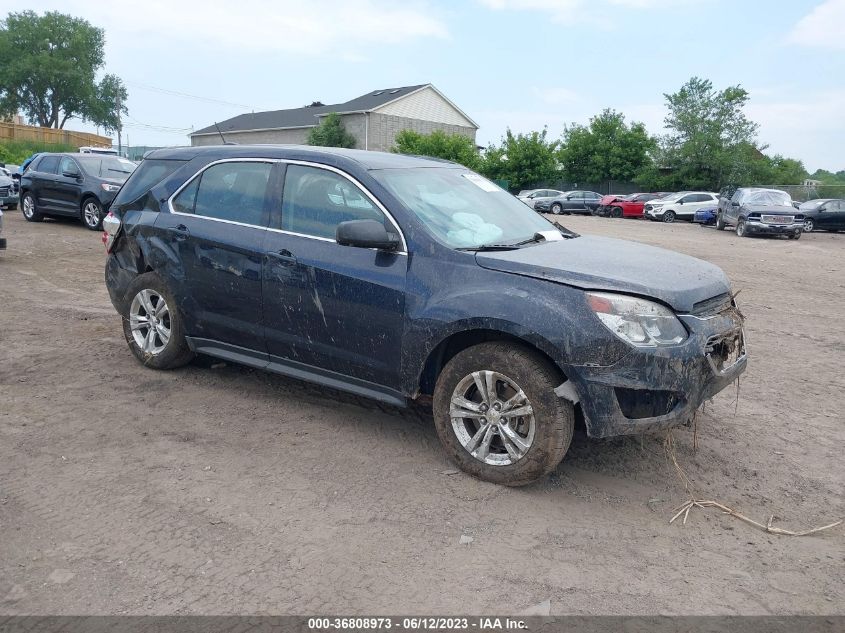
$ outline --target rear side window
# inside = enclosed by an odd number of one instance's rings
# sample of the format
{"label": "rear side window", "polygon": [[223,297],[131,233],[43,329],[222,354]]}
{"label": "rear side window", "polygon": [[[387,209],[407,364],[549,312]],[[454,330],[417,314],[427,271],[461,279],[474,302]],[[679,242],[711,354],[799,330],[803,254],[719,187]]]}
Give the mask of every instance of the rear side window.
{"label": "rear side window", "polygon": [[258,226],[267,226],[269,219],[269,208],[266,202],[267,192],[272,167],[271,163],[255,162],[228,162],[211,166],[177,195],[173,200],[173,210],[182,213],[193,213],[200,216]]}
{"label": "rear side window", "polygon": [[166,160],[152,159],[142,161],[140,165],[132,174],[120,190],[114,202],[115,207],[133,202],[146,193],[152,188],[185,164],[183,160]]}
{"label": "rear side window", "polygon": [[44,173],[56,174],[58,169],[59,161],[59,156],[44,156],[39,162],[37,166],[36,171]]}

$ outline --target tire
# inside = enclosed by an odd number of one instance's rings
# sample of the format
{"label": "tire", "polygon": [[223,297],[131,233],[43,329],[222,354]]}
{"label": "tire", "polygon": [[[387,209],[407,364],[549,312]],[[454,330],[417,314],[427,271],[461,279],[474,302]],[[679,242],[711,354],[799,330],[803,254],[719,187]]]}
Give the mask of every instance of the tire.
{"label": "tire", "polygon": [[104,215],[102,204],[96,198],[88,197],[83,200],[80,211],[80,218],[85,226],[90,230],[95,231],[101,230],[102,226],[102,222]]}
{"label": "tire", "polygon": [[[477,345],[460,352],[448,362],[439,375],[434,392],[433,407],[436,431],[449,457],[460,469],[485,481],[511,486],[526,485],[551,472],[559,463],[569,448],[574,428],[574,405],[553,392],[563,379],[553,366],[536,352],[512,343],[492,342]],[[488,374],[496,386],[497,398],[484,399],[474,376],[478,376],[486,391]],[[507,416],[505,408],[511,400],[516,402],[508,408],[512,411],[529,409],[527,414],[516,417]],[[461,397],[470,401],[467,407],[459,408],[453,400]],[[474,453],[484,456],[486,441],[487,457],[476,457],[466,445],[475,442]],[[505,439],[516,435],[521,442],[521,446]],[[454,413],[463,411],[471,417],[453,417]],[[483,425],[488,429],[487,434],[479,437]],[[525,399],[514,396],[520,388]],[[479,419],[488,420],[485,426]]]}
{"label": "tire", "polygon": [[[194,356],[187,343],[182,319],[177,303],[163,282],[155,273],[150,272],[138,276],[130,283],[124,298],[123,332],[131,351],[144,365],[156,369],[173,369],[184,365],[191,361]],[[143,314],[149,315],[150,311],[145,308],[142,293],[146,293],[146,303],[154,309],[158,306],[161,299],[165,301],[166,315],[159,315],[158,324],[170,332],[166,341],[162,335],[162,329],[157,326],[150,340],[150,326],[143,326]],[[140,338],[136,340],[136,332]]]}
{"label": "tire", "polygon": [[743,219],[739,219],[736,226],[735,230],[737,237],[747,237],[746,225],[746,221]]}
{"label": "tire", "polygon": [[665,223],[672,223],[675,221],[676,215],[674,211],[669,210],[663,213],[662,220]]}
{"label": "tire", "polygon": [[815,227],[813,219],[807,218],[804,221],[804,227],[803,231],[808,233],[813,231]]}
{"label": "tire", "polygon": [[562,212],[562,207],[560,204],[554,203],[556,204],[552,204],[550,210],[552,214],[556,215],[560,215]]}
{"label": "tire", "polygon": [[721,213],[717,213],[716,221],[715,224],[716,230],[721,231],[722,229],[723,231],[726,226],[726,224]]}
{"label": "tire", "polygon": [[29,192],[24,194],[21,200],[21,211],[27,221],[32,222],[41,222],[44,218],[43,214],[37,211],[37,205],[34,196]]}
{"label": "tire", "polygon": [[613,218],[622,218],[623,216],[623,212],[622,208],[618,207],[614,207],[611,209],[610,216]]}
{"label": "tire", "polygon": [[802,231],[797,231],[797,232],[789,234],[787,239],[793,240],[799,240],[802,234]]}

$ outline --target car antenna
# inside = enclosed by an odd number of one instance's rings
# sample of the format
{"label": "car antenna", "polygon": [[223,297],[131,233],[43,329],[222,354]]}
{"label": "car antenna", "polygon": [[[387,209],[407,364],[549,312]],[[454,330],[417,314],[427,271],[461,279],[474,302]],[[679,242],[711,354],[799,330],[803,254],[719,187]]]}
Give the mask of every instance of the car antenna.
{"label": "car antenna", "polygon": [[219,127],[219,126],[216,121],[215,123],[215,127],[217,130],[219,135],[220,135],[224,145],[237,145],[237,143],[231,142],[226,141],[226,140],[222,132]]}

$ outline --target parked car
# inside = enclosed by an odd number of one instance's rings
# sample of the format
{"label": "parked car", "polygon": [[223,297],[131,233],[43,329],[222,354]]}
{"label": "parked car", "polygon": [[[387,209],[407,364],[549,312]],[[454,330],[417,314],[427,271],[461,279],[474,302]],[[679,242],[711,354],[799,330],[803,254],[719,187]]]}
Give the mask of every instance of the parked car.
{"label": "parked car", "polygon": [[78,152],[84,154],[110,155],[115,156],[119,156],[117,149],[110,147],[84,146],[83,147],[79,147]]}
{"label": "parked car", "polygon": [[609,214],[611,206],[615,201],[626,199],[628,194],[610,194],[601,197],[599,204],[593,211],[593,215],[607,217]]}
{"label": "parked car", "polygon": [[718,206],[710,206],[698,210],[695,214],[693,222],[697,223],[702,226],[706,226],[715,225]]}
{"label": "parked car", "polygon": [[11,164],[6,164],[5,168],[9,173],[13,181],[14,185],[15,192],[19,193],[21,173],[21,169],[20,166]]}
{"label": "parked car", "polygon": [[456,164],[396,154],[333,148],[241,145],[154,150],[120,190],[104,223],[107,288],[132,353],[148,368],[167,369],[186,364],[196,352],[299,378],[400,406],[419,398],[432,398],[435,427],[448,455],[460,468],[483,479],[507,485],[523,485],[551,471],[568,451],[577,409],[590,436],[605,438],[688,423],[702,402],[735,381],[747,366],[741,317],[731,297],[730,283],[719,267],[694,258],[632,242],[577,235],[531,211],[492,182]]}
{"label": "parked car", "polygon": [[793,207],[791,197],[786,192],[774,189],[756,188],[738,188],[730,199],[722,198],[718,207],[716,223],[717,230],[721,230],[728,226],[734,226],[738,237],[747,237],[754,234],[767,234],[786,235],[791,239],[799,239],[804,229],[804,216]]}
{"label": "parked car", "polygon": [[818,199],[805,202],[798,207],[804,218],[804,232],[811,232],[816,229],[821,229],[829,231],[845,231],[845,200],[841,199]]}
{"label": "parked car", "polygon": [[550,212],[556,215],[563,214],[589,214],[600,205],[602,196],[596,192],[575,190],[562,193],[556,197],[546,200],[540,201],[535,204],[535,210],[542,212]]}
{"label": "parked car", "polygon": [[99,230],[106,211],[123,183],[136,168],[135,163],[115,156],[90,154],[43,154],[32,163],[21,178],[21,206],[24,217],[31,222],[41,222],[45,216],[68,216],[80,218],[88,229]]}
{"label": "parked car", "polygon": [[530,207],[535,208],[537,202],[547,200],[556,197],[562,193],[561,191],[550,189],[538,189],[536,190],[531,190],[524,196],[522,191],[517,197]]}
{"label": "parked car", "polygon": [[0,210],[5,209],[14,209],[18,207],[19,197],[16,184],[9,171],[4,168],[0,168]]}
{"label": "parked car", "polygon": [[654,200],[655,194],[651,193],[638,193],[629,195],[627,198],[617,200],[611,204],[607,210],[602,215],[617,218],[625,217],[632,218],[642,218],[644,214],[644,207],[647,201]]}
{"label": "parked car", "polygon": [[710,206],[718,205],[718,194],[707,192],[680,192],[675,194],[671,194],[661,198],[648,201],[644,207],[644,216],[651,220],[660,221],[670,223],[678,219],[693,221],[696,210]]}

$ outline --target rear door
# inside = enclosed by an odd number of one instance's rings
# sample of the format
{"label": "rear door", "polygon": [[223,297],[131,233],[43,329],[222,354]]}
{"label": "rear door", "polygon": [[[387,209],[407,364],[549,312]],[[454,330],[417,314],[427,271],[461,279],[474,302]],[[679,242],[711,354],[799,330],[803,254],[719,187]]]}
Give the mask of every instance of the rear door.
{"label": "rear door", "polygon": [[270,215],[274,170],[278,169],[275,161],[258,159],[235,159],[213,163],[180,188],[169,201],[168,208],[157,216],[155,223],[161,237],[175,254],[174,261],[167,264],[168,283],[174,290],[185,314],[189,336],[194,338],[200,352],[204,346],[226,349],[233,355],[266,356],[262,318],[262,254]]}
{"label": "rear door", "polygon": [[267,235],[264,263],[264,317],[267,345],[271,362],[291,370],[317,373],[331,380],[333,376],[356,380],[362,385],[378,385],[398,392],[405,303],[405,286],[408,258],[405,252],[391,252],[337,245],[335,241],[337,224],[346,220],[373,219],[384,223],[390,232],[399,231],[375,198],[341,171],[317,165],[289,164],[286,169],[280,221]]}
{"label": "rear door", "polygon": [[38,210],[53,213],[63,210],[57,200],[56,181],[61,156],[55,155],[45,155],[40,158],[33,167],[28,170],[27,174],[31,180],[31,191],[36,200]]}

